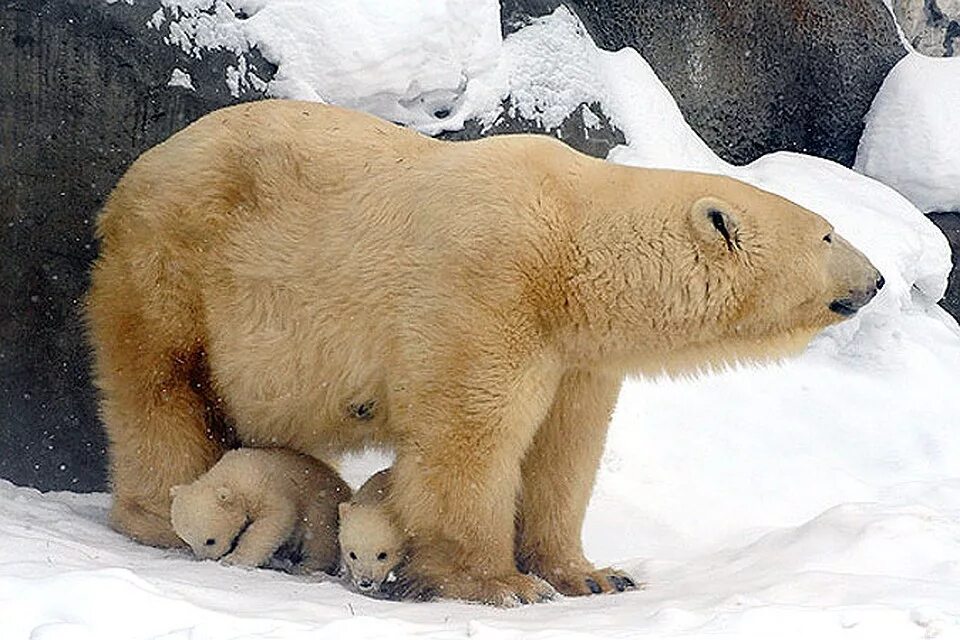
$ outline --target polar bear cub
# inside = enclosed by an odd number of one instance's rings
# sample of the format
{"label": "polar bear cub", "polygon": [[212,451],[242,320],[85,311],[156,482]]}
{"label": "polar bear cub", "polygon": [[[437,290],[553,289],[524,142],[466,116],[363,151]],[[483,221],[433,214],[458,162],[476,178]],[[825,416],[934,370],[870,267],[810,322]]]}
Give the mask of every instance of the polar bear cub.
{"label": "polar bear cub", "polygon": [[404,561],[406,539],[396,521],[387,508],[385,501],[389,494],[391,480],[389,468],[375,474],[365,482],[350,501],[339,504],[340,527],[339,540],[348,579],[358,591],[365,593],[377,593],[384,584],[396,579],[392,572]]}
{"label": "polar bear cub", "polygon": [[338,540],[338,505],[350,499],[351,490],[333,469],[313,457],[278,448],[265,449],[243,448],[226,452],[216,465],[192,483],[172,487],[171,523],[177,535],[202,559],[218,559],[227,564],[254,567],[265,566],[281,547],[300,557],[298,572],[322,571],[333,574],[338,571],[340,558]]}

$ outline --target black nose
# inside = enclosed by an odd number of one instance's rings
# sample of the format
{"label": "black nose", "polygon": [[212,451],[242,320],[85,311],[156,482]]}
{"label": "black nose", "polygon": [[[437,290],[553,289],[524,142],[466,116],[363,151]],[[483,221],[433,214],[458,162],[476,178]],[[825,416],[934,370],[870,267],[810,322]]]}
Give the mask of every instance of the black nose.
{"label": "black nose", "polygon": [[843,316],[851,316],[868,303],[875,297],[879,289],[883,287],[885,283],[884,279],[881,274],[875,282],[875,288],[873,287],[861,290],[851,290],[849,296],[844,298],[838,298],[829,304],[829,308],[833,312]]}
{"label": "black nose", "polygon": [[362,590],[369,590],[374,586],[372,581],[365,579],[361,579],[358,583],[358,588]]}

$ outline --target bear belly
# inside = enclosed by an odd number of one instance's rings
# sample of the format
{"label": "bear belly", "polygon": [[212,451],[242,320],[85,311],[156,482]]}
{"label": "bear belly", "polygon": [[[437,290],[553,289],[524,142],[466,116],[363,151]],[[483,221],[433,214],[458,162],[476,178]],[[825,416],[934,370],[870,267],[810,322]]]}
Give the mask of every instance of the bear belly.
{"label": "bear belly", "polygon": [[258,447],[284,447],[320,458],[370,447],[388,446],[392,440],[387,428],[387,406],[382,394],[372,387],[348,393],[333,392],[325,394],[322,388],[314,394],[303,397],[284,396],[255,402],[227,403],[227,411],[235,427],[238,438],[243,446]]}
{"label": "bear belly", "polygon": [[233,425],[241,445],[255,447],[284,447],[318,457],[320,453],[335,454],[371,446],[383,446],[391,439],[387,433],[388,401],[384,376],[384,363],[361,351],[346,350],[361,356],[352,361],[338,359],[330,351],[296,344],[283,348],[276,344],[270,349],[249,339],[232,344],[220,342],[210,354],[211,376],[228,421]]}

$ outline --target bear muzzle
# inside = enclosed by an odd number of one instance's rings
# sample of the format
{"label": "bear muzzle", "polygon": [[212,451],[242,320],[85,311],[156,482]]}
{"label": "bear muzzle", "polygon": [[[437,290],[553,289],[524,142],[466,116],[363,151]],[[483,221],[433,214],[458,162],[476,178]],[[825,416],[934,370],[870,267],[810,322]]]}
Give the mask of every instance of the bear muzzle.
{"label": "bear muzzle", "polygon": [[833,312],[846,317],[852,316],[860,309],[870,302],[875,297],[879,290],[883,288],[885,280],[881,274],[877,273],[876,277],[872,285],[861,289],[852,289],[847,297],[836,299],[829,304],[829,308]]}

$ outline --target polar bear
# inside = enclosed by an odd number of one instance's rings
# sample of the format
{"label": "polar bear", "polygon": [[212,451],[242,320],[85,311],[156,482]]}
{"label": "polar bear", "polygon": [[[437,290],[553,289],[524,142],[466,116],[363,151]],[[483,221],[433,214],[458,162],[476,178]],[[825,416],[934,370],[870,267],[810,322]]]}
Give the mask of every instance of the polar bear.
{"label": "polar bear", "polygon": [[629,577],[613,569],[595,568],[582,554],[581,529],[614,403],[625,374],[692,372],[716,362],[779,358],[799,351],[815,333],[856,313],[884,283],[874,266],[819,216],[781,197],[724,176],[620,166],[585,156],[546,136],[512,135],[459,143],[434,140],[371,116],[332,106],[294,101],[265,101],[234,106],[209,114],[141,156],[118,183],[96,221],[100,248],[86,302],[102,416],[109,439],[114,527],[154,546],[180,544],[169,521],[170,486],[191,482],[213,465],[229,443],[284,447],[323,458],[372,445],[396,449],[389,503],[411,543],[404,579],[416,592],[503,605],[548,599],[556,589],[570,596],[630,588]]}

